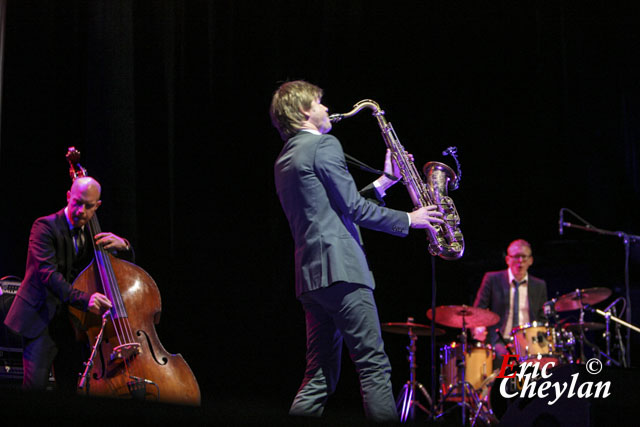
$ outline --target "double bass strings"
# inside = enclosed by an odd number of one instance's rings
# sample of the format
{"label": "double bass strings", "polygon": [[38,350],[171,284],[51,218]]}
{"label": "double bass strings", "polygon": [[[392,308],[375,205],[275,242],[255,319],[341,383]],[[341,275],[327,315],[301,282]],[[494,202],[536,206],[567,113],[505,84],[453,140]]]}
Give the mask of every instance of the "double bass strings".
{"label": "double bass strings", "polygon": [[[133,344],[138,345],[134,338],[122,297],[119,291],[117,280],[108,256],[108,252],[102,247],[97,245],[92,239],[96,262],[98,269],[103,290],[113,305],[109,312],[114,329],[118,342],[118,346],[122,346],[128,344]],[[92,236],[98,235],[101,231],[96,214],[90,219],[89,228]],[[129,370],[128,355],[124,354],[123,361],[128,372]]]}

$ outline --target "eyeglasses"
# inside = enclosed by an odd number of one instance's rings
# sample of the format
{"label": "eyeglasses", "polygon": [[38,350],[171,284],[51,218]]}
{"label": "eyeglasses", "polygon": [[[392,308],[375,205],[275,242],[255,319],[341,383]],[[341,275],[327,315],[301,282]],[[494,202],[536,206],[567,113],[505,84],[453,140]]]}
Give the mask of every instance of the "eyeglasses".
{"label": "eyeglasses", "polygon": [[528,260],[531,256],[532,255],[522,254],[517,254],[513,255],[506,255],[509,257],[515,260],[520,260],[524,261]]}

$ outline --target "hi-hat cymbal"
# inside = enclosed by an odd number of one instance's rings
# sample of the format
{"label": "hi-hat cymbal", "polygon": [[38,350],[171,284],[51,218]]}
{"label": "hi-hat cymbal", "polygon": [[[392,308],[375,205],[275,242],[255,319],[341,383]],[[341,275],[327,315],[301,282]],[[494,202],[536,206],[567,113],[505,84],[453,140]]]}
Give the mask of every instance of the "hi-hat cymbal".
{"label": "hi-hat cymbal", "polygon": [[431,336],[433,331],[433,335],[436,336],[442,335],[446,332],[439,328],[435,328],[434,332],[430,326],[409,322],[391,322],[387,323],[383,323],[381,327],[383,331],[399,334],[407,335],[411,332],[418,336]]}
{"label": "hi-hat cymbal", "polygon": [[[491,326],[495,324],[499,321],[499,316],[491,311],[487,309],[463,305],[461,306],[452,305],[436,307],[436,322],[442,325],[457,328],[467,327],[486,326]],[[432,320],[432,309],[428,309],[427,316]]]}
{"label": "hi-hat cymbal", "polygon": [[602,287],[596,287],[594,288],[584,289],[566,294],[559,297],[555,303],[555,310],[559,312],[566,311],[576,310],[584,307],[585,304],[592,305],[603,301],[610,296],[612,292],[610,289]]}
{"label": "hi-hat cymbal", "polygon": [[591,331],[595,331],[604,329],[605,325],[601,323],[593,322],[577,322],[573,323],[567,323],[562,326],[563,328],[572,332],[580,332],[581,329],[586,332]]}

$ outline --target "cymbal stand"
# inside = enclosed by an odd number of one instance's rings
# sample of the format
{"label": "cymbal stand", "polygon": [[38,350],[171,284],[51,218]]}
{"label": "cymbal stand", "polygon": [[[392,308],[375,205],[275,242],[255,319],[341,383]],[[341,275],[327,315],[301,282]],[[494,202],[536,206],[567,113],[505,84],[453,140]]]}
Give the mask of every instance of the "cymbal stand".
{"label": "cymbal stand", "polygon": [[582,295],[580,289],[576,289],[576,293],[577,293],[580,304],[579,326],[580,334],[580,355],[579,357],[580,363],[585,364],[584,342],[586,338],[584,332],[583,323],[584,325],[584,307],[582,303]]}
{"label": "cymbal stand", "polygon": [[[576,288],[576,292],[579,298],[580,304],[580,314],[579,318],[580,336],[580,355],[579,362],[582,364],[586,363],[585,359],[584,346],[585,342],[590,347],[594,355],[596,355],[600,359],[603,355],[606,360],[606,364],[609,365],[613,362],[616,366],[620,365],[612,359],[609,352],[609,338],[607,337],[607,349],[606,353],[601,351],[599,347],[587,339],[584,329],[584,319],[585,307],[589,308],[589,304],[583,304],[581,291]],[[605,336],[608,335],[609,327],[608,323],[609,321],[610,313],[605,314],[607,324]]]}
{"label": "cymbal stand", "polygon": [[[400,417],[400,421],[404,423],[410,418],[414,419],[414,407],[416,406],[431,417],[432,415],[430,410],[415,399],[416,388],[420,390],[427,401],[430,408],[432,408],[433,404],[432,400],[424,386],[416,380],[416,371],[417,365],[415,357],[417,336],[410,327],[408,332],[410,340],[410,344],[407,348],[409,354],[408,355],[410,378],[404,386],[397,400],[397,406]],[[412,322],[413,318],[409,318],[408,322]]]}
{"label": "cymbal stand", "polygon": [[466,390],[467,386],[466,377],[466,358],[467,344],[466,321],[464,315],[462,318],[462,335],[461,339],[462,345],[462,353],[461,380],[463,384],[462,389],[462,401],[461,399],[462,407],[462,425],[464,426],[466,422],[466,409],[467,405],[466,398]]}
{"label": "cymbal stand", "polygon": [[[556,349],[560,348],[561,357],[565,362],[570,364],[573,363],[573,359],[572,350],[568,347],[573,347],[574,344],[573,339],[573,335],[568,331],[563,331],[563,328],[558,323],[559,316],[555,307],[558,298],[552,298],[551,300],[544,303],[543,308],[544,315],[550,325],[556,332],[555,340],[556,338]],[[568,338],[567,334],[571,334]]]}
{"label": "cymbal stand", "polygon": [[[459,405],[462,409],[462,426],[467,425],[467,409],[473,410],[474,407],[478,408],[472,420],[472,425],[474,425],[478,416],[481,414],[482,409],[488,410],[488,408],[483,408],[483,402],[481,402],[471,384],[466,381],[466,363],[467,341],[467,333],[465,317],[463,314],[462,319],[462,332],[461,336],[462,350],[462,355],[461,359],[458,363],[458,374],[459,378],[457,384],[450,389],[441,399],[439,415],[435,418],[439,418]],[[442,412],[442,407],[447,398],[450,396],[455,389],[458,389],[461,394],[461,401],[455,406],[444,412]],[[467,394],[473,402],[474,406],[467,402]]]}
{"label": "cymbal stand", "polygon": [[[605,316],[605,323],[606,327],[604,335],[606,342],[607,350],[607,354],[611,354],[611,335],[610,326],[611,316],[617,316],[616,306],[619,301],[623,301],[625,303],[620,314],[622,314],[626,308],[626,301],[623,297],[619,297],[605,309],[604,308]],[[626,362],[625,349],[621,334],[620,333],[620,327],[618,323],[615,323],[615,338],[617,341],[613,346],[618,350],[619,360],[621,360],[626,368]],[[612,360],[608,358],[606,365],[611,365]],[[620,364],[616,365],[620,367]]]}
{"label": "cymbal stand", "polygon": [[[605,319],[605,329],[604,336],[606,344],[606,352],[607,354],[611,354],[610,335],[610,317],[612,313],[610,312],[606,312]],[[607,360],[605,364],[609,367],[611,365],[611,361]],[[615,308],[612,309],[615,310]]]}
{"label": "cymbal stand", "polygon": [[[584,305],[590,312],[596,313],[602,316],[607,320],[613,320],[616,324],[617,329],[619,324],[628,328],[629,332],[632,330],[636,332],[640,333],[640,328],[619,318],[615,314],[611,314],[610,308],[612,308],[613,304],[604,310],[596,309],[588,305]],[[623,344],[622,339],[618,331],[617,335],[620,347],[622,358],[622,367],[629,367],[628,360],[628,353],[625,353],[626,348]]]}

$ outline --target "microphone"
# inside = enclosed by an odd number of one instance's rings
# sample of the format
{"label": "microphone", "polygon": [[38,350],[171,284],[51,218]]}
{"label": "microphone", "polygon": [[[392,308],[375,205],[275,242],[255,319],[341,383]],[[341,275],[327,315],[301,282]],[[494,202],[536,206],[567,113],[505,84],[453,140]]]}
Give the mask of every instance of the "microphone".
{"label": "microphone", "polygon": [[563,216],[564,208],[561,208],[559,214],[559,235],[562,236],[563,234]]}
{"label": "microphone", "polygon": [[154,384],[155,384],[154,382],[144,378],[142,378],[135,376],[130,375],[129,378],[139,383]]}
{"label": "microphone", "polygon": [[457,152],[457,148],[452,146],[453,147],[449,147],[442,152],[442,154],[446,156],[447,155],[452,155],[452,156],[456,154]]}

